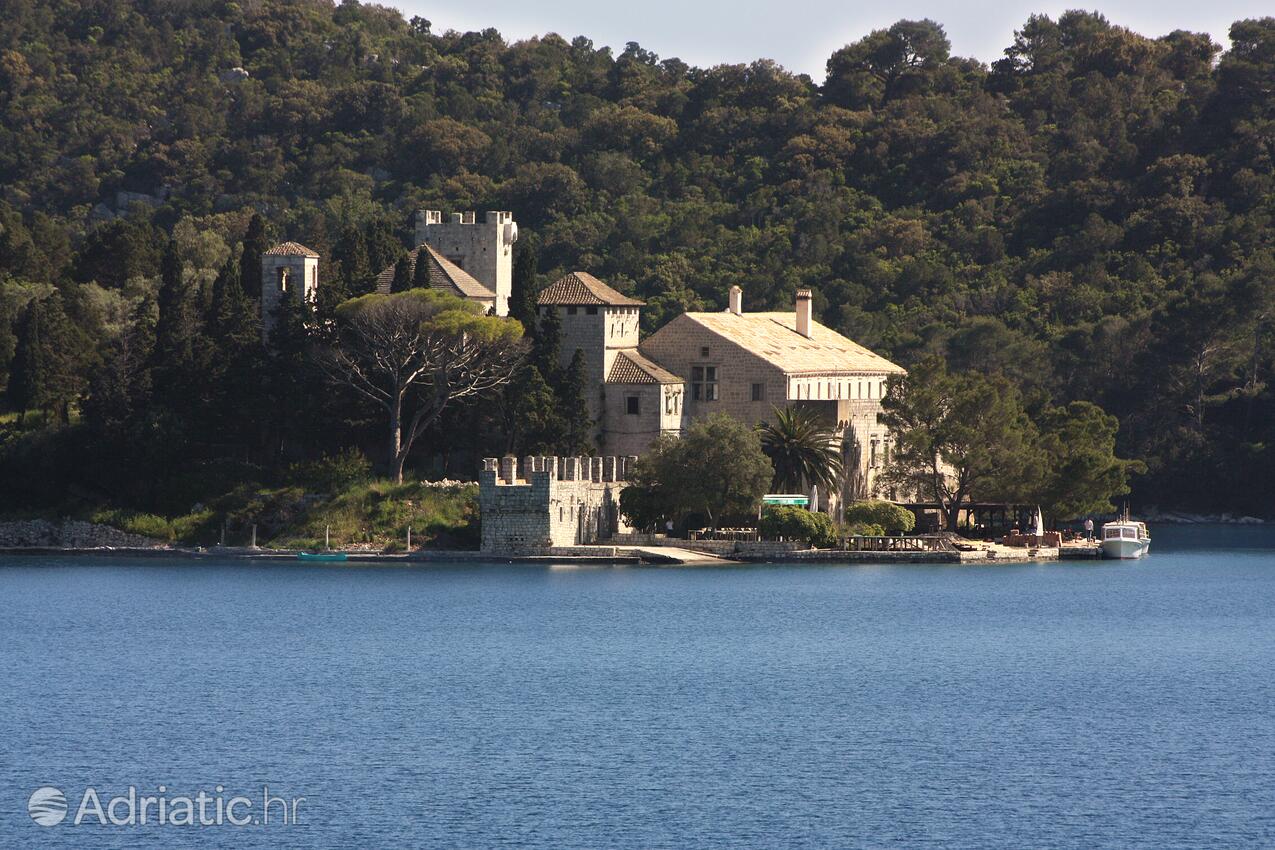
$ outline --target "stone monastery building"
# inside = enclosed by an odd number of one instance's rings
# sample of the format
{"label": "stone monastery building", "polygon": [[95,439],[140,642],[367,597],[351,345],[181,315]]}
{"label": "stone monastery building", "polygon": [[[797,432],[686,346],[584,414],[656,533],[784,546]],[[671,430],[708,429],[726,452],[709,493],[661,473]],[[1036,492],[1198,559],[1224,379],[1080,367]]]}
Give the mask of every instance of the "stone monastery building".
{"label": "stone monastery building", "polygon": [[[732,286],[725,311],[684,313],[644,340],[639,333],[641,301],[622,294],[587,272],[575,271],[561,278],[539,293],[537,309],[542,316],[556,310],[562,325],[561,359],[564,369],[579,348],[586,363],[586,396],[600,454],[624,457],[644,454],[661,434],[677,435],[694,420],[722,411],[750,425],[770,419],[775,407],[793,406],[814,409],[839,435],[846,473],[842,494],[823,494],[823,507],[832,508],[839,499],[860,499],[874,493],[876,476],[888,460],[891,436],[878,420],[887,377],[904,373],[902,368],[812,319],[812,292],[798,290],[791,312],[744,312],[742,289]],[[427,262],[430,285],[480,304],[498,316],[507,316],[512,286],[512,247],[519,232],[510,212],[492,211],[479,223],[473,212],[455,213],[444,223],[440,211],[417,212],[416,247],[409,254],[414,279],[418,262]],[[317,254],[295,243],[283,243],[263,255],[263,314],[289,287],[304,285],[305,296],[312,299],[317,283]],[[378,276],[378,288],[388,293],[395,269],[389,267]]]}

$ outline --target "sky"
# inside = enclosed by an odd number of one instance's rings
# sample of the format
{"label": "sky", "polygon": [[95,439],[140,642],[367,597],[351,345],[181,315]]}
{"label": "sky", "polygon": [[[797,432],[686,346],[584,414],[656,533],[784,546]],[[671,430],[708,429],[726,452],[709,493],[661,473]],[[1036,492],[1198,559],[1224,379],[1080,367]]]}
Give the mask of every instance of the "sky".
{"label": "sky", "polygon": [[[899,19],[931,18],[944,26],[957,56],[970,56],[988,62],[996,60],[1013,40],[1013,33],[1034,12],[1056,17],[1068,8],[1096,8],[1038,0],[911,0],[865,6],[832,0],[639,0],[633,3],[610,0],[492,0],[380,0],[401,9],[407,17],[418,15],[432,21],[434,32],[478,30],[493,26],[509,41],[554,31],[568,40],[580,34],[592,39],[596,46],[610,45],[617,53],[632,40],[663,58],[676,57],[700,67],[770,58],[796,73],[807,73],[821,83],[827,57],[838,48]],[[1112,22],[1153,38],[1178,29],[1210,33],[1223,48],[1229,46],[1226,34],[1232,21],[1275,14],[1271,0],[1114,0],[1097,8]]]}

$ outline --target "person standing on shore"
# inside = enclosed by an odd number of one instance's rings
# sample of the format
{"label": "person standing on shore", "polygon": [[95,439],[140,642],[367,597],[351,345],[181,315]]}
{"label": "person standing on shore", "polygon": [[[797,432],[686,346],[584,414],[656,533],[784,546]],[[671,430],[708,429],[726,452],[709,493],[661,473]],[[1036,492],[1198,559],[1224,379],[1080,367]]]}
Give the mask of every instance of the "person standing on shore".
{"label": "person standing on shore", "polygon": [[1084,523],[1084,527],[1086,535],[1086,539],[1090,541],[1094,540],[1094,523],[1092,517],[1087,517]]}

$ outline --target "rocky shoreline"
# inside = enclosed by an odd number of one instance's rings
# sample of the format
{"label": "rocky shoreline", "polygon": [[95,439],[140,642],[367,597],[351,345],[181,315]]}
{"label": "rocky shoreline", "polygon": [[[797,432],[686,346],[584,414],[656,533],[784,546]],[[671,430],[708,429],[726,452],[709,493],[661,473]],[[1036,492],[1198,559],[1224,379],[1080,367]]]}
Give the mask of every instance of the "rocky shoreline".
{"label": "rocky shoreline", "polygon": [[43,519],[0,521],[0,549],[65,549],[69,550],[130,549],[158,549],[168,547],[165,542],[123,531],[114,527],[85,521],[67,519],[57,522]]}

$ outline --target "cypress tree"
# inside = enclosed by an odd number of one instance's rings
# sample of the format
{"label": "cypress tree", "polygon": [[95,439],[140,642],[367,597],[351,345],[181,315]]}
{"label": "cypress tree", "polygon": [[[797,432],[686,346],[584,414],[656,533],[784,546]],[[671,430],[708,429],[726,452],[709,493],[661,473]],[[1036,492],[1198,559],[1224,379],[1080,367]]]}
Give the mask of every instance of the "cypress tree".
{"label": "cypress tree", "polygon": [[512,289],[509,306],[509,316],[521,322],[529,333],[533,333],[536,317],[536,306],[534,298],[535,282],[538,260],[537,251],[531,244],[525,241],[516,242],[512,282]]}
{"label": "cypress tree", "polygon": [[372,291],[374,275],[368,255],[366,238],[362,230],[351,226],[346,230],[335,251],[335,259],[340,263],[341,277],[350,296],[366,294]]}
{"label": "cypress tree", "polygon": [[161,282],[158,294],[158,315],[155,330],[156,340],[151,361],[155,397],[160,406],[174,413],[191,428],[197,429],[206,423],[208,411],[214,402],[214,392],[207,378],[214,355],[213,341],[204,333],[203,317],[198,312],[194,294],[185,278],[184,269],[174,243],[170,243],[161,264]]}
{"label": "cypress tree", "polygon": [[77,399],[85,385],[84,374],[89,346],[87,338],[69,319],[62,307],[60,295],[56,292],[43,300],[33,300],[27,308],[20,326],[13,365],[9,376],[8,397],[11,404],[25,413],[28,409],[55,410],[64,424],[69,423],[71,404]]}
{"label": "cypress tree", "polygon": [[15,310],[13,305],[4,295],[3,285],[0,283],[0,386],[7,386],[10,363],[14,355],[16,346],[16,336],[14,332]]}
{"label": "cypress tree", "polygon": [[418,251],[413,270],[412,288],[428,289],[431,288],[432,284],[430,276],[430,258],[426,248],[420,247]]}
{"label": "cypress tree", "polygon": [[584,356],[582,350],[577,348],[567,368],[563,373],[558,388],[558,393],[563,427],[561,441],[564,453],[568,455],[586,452],[593,448],[592,425],[585,397],[587,389]]}
{"label": "cypress tree", "polygon": [[366,234],[366,250],[371,275],[374,276],[393,265],[399,256],[404,253],[402,245],[396,234],[393,222],[386,218],[378,218],[368,223]]}
{"label": "cypress tree", "polygon": [[92,354],[91,341],[88,335],[71,320],[63,306],[62,296],[57,291],[47,299],[44,321],[42,345],[47,367],[43,390],[44,400],[50,408],[57,410],[61,423],[70,424],[70,405],[80,397],[86,385],[85,374]]}
{"label": "cypress tree", "polygon": [[41,393],[44,377],[41,373],[44,369],[41,327],[44,319],[44,308],[39,300],[32,300],[23,311],[19,322],[14,356],[10,369],[7,390],[7,399],[10,406],[22,412],[23,419],[27,410],[39,407],[41,403]]}
{"label": "cypress tree", "polygon": [[545,378],[552,384],[556,384],[560,370],[561,326],[561,319],[557,308],[551,307],[539,320],[533,344],[532,360]]}
{"label": "cypress tree", "polygon": [[194,342],[197,330],[194,300],[184,279],[184,268],[175,243],[171,239],[161,262],[161,280],[158,295],[158,319],[156,330],[155,365],[164,371],[173,370],[188,365],[193,358]]}
{"label": "cypress tree", "polygon": [[249,223],[244,239],[239,266],[241,275],[241,283],[246,294],[253,299],[260,299],[262,290],[261,267],[261,258],[265,251],[269,249],[269,238],[264,220],[260,214],[254,214]]}
{"label": "cypress tree", "polygon": [[403,255],[397,261],[394,266],[394,273],[390,288],[393,293],[406,291],[412,287],[413,277],[411,260],[407,255]]}
{"label": "cypress tree", "polygon": [[210,359],[205,373],[210,403],[205,421],[211,435],[216,442],[243,440],[254,433],[256,417],[243,412],[259,409],[261,382],[259,368],[263,357],[260,338],[261,321],[257,307],[243,292],[238,273],[230,259],[217,279],[225,281],[215,302],[208,337],[214,344],[215,356]]}
{"label": "cypress tree", "polygon": [[218,317],[223,313],[229,292],[232,286],[242,292],[242,284],[238,264],[232,254],[221,267],[213,285],[207,318],[211,334],[216,335]]}

